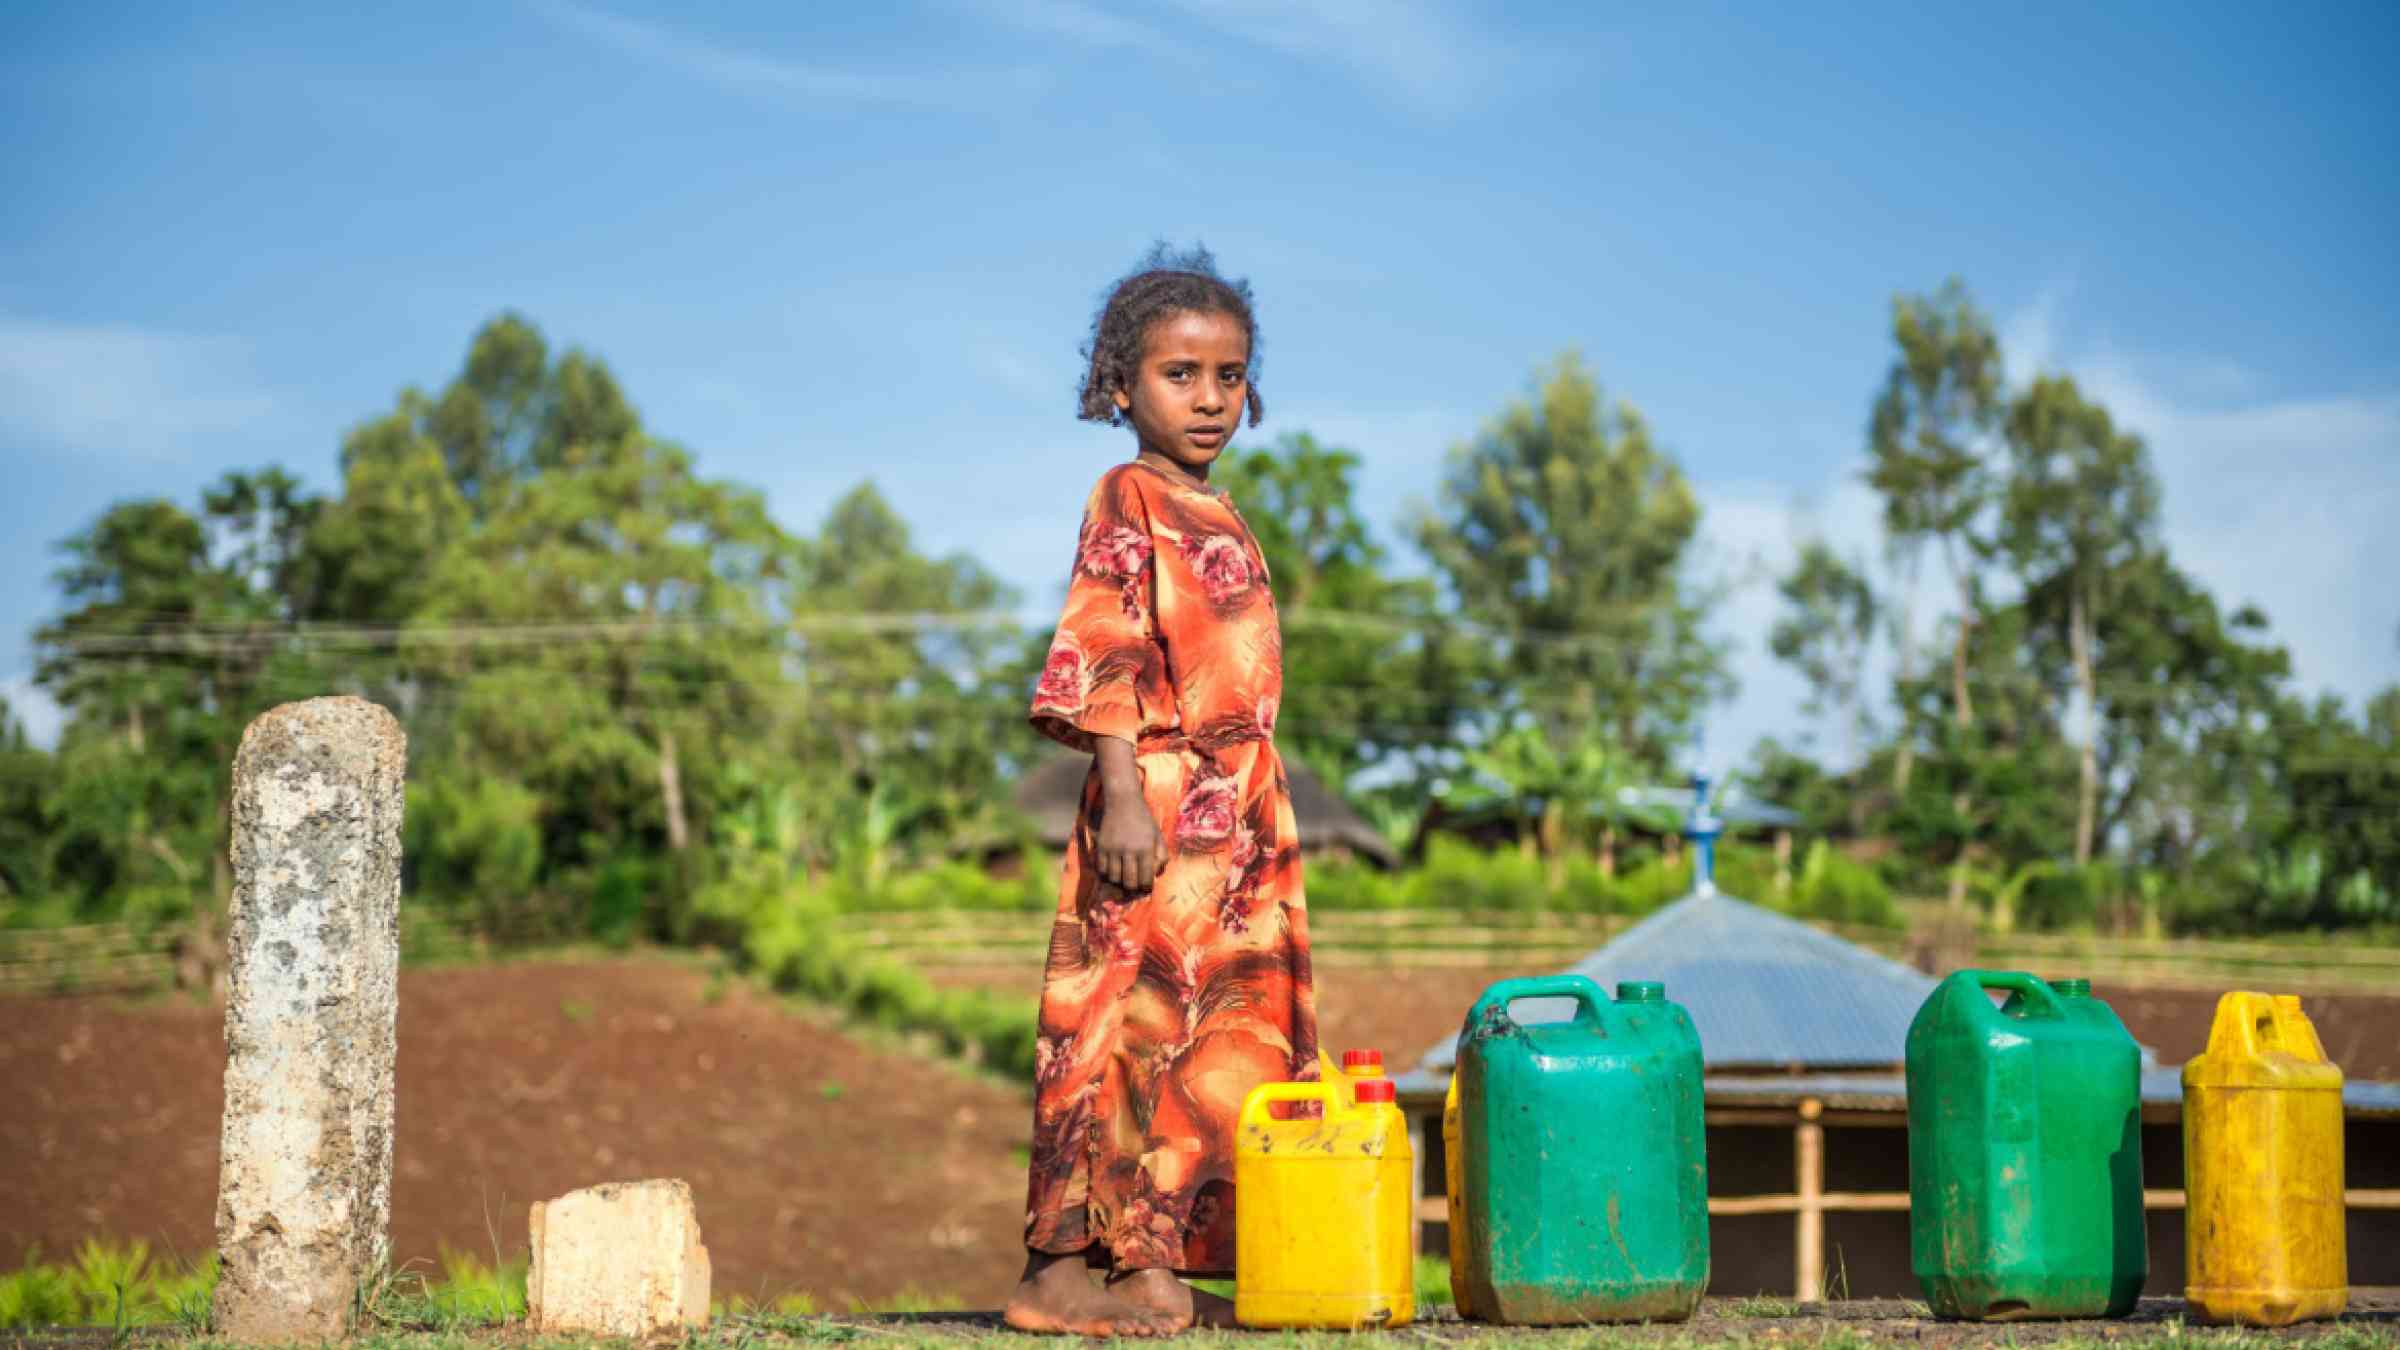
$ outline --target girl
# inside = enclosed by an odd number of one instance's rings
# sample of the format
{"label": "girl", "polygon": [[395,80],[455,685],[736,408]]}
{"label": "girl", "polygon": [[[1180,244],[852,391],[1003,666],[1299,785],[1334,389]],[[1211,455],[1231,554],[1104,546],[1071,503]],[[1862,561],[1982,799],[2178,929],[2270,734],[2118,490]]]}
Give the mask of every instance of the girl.
{"label": "girl", "polygon": [[[1298,843],[1287,783],[1271,739],[1281,688],[1281,639],[1262,554],[1232,502],[1207,480],[1244,414],[1254,426],[1264,412],[1254,379],[1257,338],[1248,285],[1219,278],[1205,248],[1175,256],[1160,248],[1112,290],[1093,323],[1079,416],[1134,429],[1137,456],[1105,473],[1089,497],[1063,615],[1032,702],[1032,720],[1045,735],[1095,756],[1068,851],[1042,992],[1025,1269],[1006,1316],[1020,1330],[1151,1336],[1229,1320],[1226,1301],[1195,1293],[1175,1276],[1228,1274],[1233,1260],[1233,1130],[1243,1098],[1259,1083],[1317,1078],[1316,1022]],[[1108,1270],[1106,1287],[1093,1287],[1086,1267]]]}

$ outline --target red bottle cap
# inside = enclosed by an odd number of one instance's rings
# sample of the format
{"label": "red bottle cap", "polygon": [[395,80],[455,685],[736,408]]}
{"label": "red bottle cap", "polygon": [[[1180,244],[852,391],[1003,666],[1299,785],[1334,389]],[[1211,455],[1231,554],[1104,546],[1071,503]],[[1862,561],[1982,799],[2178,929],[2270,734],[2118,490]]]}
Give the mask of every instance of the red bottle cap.
{"label": "red bottle cap", "polygon": [[1366,1067],[1380,1068],[1383,1062],[1380,1051],[1375,1049],[1351,1049],[1343,1052],[1341,1063],[1345,1070]]}
{"label": "red bottle cap", "polygon": [[1396,1103],[1396,1081],[1386,1078],[1360,1080],[1353,1087],[1355,1101],[1361,1104],[1374,1103]]}

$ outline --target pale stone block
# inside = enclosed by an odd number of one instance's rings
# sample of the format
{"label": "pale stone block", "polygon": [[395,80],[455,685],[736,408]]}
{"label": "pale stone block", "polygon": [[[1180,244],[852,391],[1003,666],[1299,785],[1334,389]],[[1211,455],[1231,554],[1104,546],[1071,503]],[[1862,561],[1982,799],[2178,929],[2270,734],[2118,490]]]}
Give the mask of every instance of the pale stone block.
{"label": "pale stone block", "polygon": [[528,1279],[528,1316],[536,1332],[580,1332],[636,1337],[708,1325],[711,1271],[689,1185],[674,1178],[597,1185],[532,1205],[530,1219],[531,1268]]}
{"label": "pale stone block", "polygon": [[235,883],[231,901],[224,1093],[216,1232],[221,1268],[213,1305],[217,1333],[242,1342],[325,1337],[346,1332],[358,1291],[387,1263],[397,1005],[398,920],[405,735],[389,712],[364,700],[342,696],[279,706],[246,728],[234,762],[230,849]]}

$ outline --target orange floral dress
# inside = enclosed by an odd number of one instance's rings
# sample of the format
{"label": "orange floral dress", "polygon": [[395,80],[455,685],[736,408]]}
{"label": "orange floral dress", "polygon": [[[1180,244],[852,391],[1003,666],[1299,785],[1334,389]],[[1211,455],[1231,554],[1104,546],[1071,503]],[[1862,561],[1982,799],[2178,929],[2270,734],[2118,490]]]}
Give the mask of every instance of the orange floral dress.
{"label": "orange floral dress", "polygon": [[1147,893],[1126,892],[1093,871],[1103,801],[1096,760],[1069,845],[1042,989],[1026,1243],[1038,1251],[1066,1254],[1102,1244],[1117,1267],[1218,1275],[1233,1268],[1233,1155],[1236,1118],[1246,1095],[1260,1083],[1318,1077],[1316,1020],[1299,846],[1286,775],[1271,739],[1281,688],[1281,638],[1263,555],[1229,499],[1136,461],[1109,470],[1090,496],[1062,618],[1031,706],[1036,727],[1067,746],[1089,751],[1101,735],[1133,741],[1145,799],[1172,855]]}

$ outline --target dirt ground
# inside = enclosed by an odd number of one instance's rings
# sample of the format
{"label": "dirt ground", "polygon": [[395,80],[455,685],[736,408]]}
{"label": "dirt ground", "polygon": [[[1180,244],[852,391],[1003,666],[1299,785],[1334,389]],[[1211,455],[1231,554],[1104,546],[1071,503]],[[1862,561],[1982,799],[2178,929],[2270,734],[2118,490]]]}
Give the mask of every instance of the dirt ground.
{"label": "dirt ground", "polygon": [[[445,1245],[482,1256],[524,1254],[529,1202],[600,1181],[674,1175],[693,1184],[720,1295],[807,1291],[831,1308],[918,1292],[996,1304],[1021,1263],[1022,1171],[1029,1107],[1022,1093],[889,1044],[869,1044],[783,1003],[684,964],[631,959],[598,964],[532,962],[402,973],[392,1219],[395,1261],[434,1260]],[[212,1247],[224,1051],[221,1008],[184,1000],[0,999],[0,1258],[12,1266],[32,1243],[57,1258],[87,1236],[138,1238],[187,1256]]]}
{"label": "dirt ground", "polygon": [[[995,1307],[1016,1271],[1028,1108],[1023,1092],[884,1039],[844,1033],[822,1018],[683,961],[628,959],[406,970],[403,975],[393,1219],[395,1259],[433,1261],[444,1247],[521,1257],[529,1201],[605,1180],[677,1175],[694,1185],[721,1295],[808,1292],[830,1309],[918,1294]],[[14,1263],[35,1243],[55,1258],[86,1237],[141,1238],[180,1254],[211,1246],[223,1056],[221,1008],[184,999],[78,999],[0,999],[0,1262]],[[1379,1046],[1396,1072],[1454,1029],[1461,1010],[1494,979],[1531,970],[1392,971],[1332,963],[1319,977],[1322,1034],[1327,1047]],[[2400,997],[2350,996],[2308,1001],[2327,1048],[2356,1076],[2400,1078]],[[2103,990],[2137,1035],[2172,1063],[2199,1047],[2214,999],[2199,993]],[[937,979],[1033,993],[1030,966],[940,972]]]}

